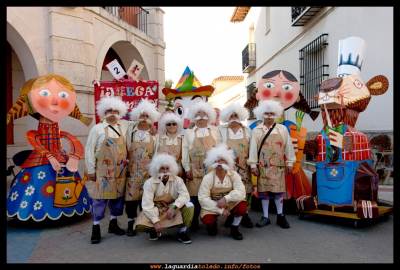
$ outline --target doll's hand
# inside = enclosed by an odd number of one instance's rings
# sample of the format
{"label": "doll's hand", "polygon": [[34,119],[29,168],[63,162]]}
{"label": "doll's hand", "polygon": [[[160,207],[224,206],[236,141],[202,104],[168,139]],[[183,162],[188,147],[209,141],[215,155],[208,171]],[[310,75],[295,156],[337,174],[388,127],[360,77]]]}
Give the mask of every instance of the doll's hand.
{"label": "doll's hand", "polygon": [[67,169],[71,172],[76,172],[78,169],[79,159],[78,159],[74,157],[70,156],[70,157],[66,165]]}
{"label": "doll's hand", "polygon": [[52,157],[48,157],[48,159],[50,163],[52,166],[52,167],[55,171],[59,171],[61,169],[61,165],[55,158],[51,156]]}

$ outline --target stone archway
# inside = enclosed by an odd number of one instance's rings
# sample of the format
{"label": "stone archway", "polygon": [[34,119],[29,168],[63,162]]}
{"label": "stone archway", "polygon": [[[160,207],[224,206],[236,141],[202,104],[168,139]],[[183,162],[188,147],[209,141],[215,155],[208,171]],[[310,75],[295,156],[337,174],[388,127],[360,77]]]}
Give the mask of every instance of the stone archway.
{"label": "stone archway", "polygon": [[149,81],[149,77],[146,66],[142,57],[138,50],[129,42],[125,41],[119,41],[115,43],[110,47],[119,55],[119,56],[123,63],[125,67],[125,68],[129,68],[134,59],[135,60],[136,60],[144,65],[144,68],[139,77],[144,77],[142,78]]}
{"label": "stone archway", "polygon": [[[38,52],[37,51],[40,51],[37,43],[33,36],[23,37],[17,29],[24,26],[18,25],[13,25],[7,21],[7,40],[17,55],[21,63],[22,67],[24,71],[25,81],[39,76],[39,70],[37,66],[38,62],[46,60],[44,53]],[[34,54],[36,50],[36,55]]]}
{"label": "stone archway", "polygon": [[[44,53],[32,32],[27,31],[28,27],[16,14],[12,16],[12,10],[8,11],[7,26],[7,41],[11,46],[18,60],[19,65],[22,67],[20,77],[18,80],[18,85],[13,84],[13,101],[14,103],[19,94],[20,88],[26,81],[32,78],[38,77],[45,74],[47,70],[46,65],[46,58]],[[25,138],[21,138],[20,134],[25,134],[26,130],[37,129],[38,121],[30,116],[28,116],[23,119],[18,119],[14,121],[14,145],[7,146],[7,157],[12,158],[13,155],[20,151],[28,149],[33,149],[31,145],[26,143]],[[38,67],[38,63],[44,63],[40,72]],[[13,77],[15,78],[15,73]]]}
{"label": "stone archway", "polygon": [[142,56],[138,49],[130,42],[126,40],[126,33],[123,31],[119,31],[113,33],[106,38],[102,44],[98,52],[95,64],[95,74],[97,78],[101,78],[103,62],[109,49],[112,48],[118,55],[122,61],[125,68],[129,68],[133,60],[135,59],[144,65],[145,67],[140,76],[147,80],[152,76],[150,76],[151,70],[150,73],[147,69],[149,63]]}

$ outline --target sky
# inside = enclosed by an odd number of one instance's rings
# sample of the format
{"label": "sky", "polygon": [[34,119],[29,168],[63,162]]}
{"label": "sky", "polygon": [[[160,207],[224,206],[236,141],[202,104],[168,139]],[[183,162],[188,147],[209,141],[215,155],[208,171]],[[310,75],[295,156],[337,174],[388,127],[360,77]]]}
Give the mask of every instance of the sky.
{"label": "sky", "polygon": [[242,51],[248,43],[249,39],[249,33],[248,28],[243,23],[235,23],[229,22],[235,7],[160,7],[165,12],[164,17],[164,41],[166,42],[165,57],[165,80],[172,79],[173,83],[172,88],[175,88],[187,65],[193,72],[202,85],[210,85],[214,79],[220,76],[244,76],[241,69],[242,59]]}

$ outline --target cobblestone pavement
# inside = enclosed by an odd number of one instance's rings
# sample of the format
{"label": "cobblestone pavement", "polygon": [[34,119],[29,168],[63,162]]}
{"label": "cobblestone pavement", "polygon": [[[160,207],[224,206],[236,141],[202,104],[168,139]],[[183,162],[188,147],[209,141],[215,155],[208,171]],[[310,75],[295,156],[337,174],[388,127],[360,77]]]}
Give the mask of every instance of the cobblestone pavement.
{"label": "cobblestone pavement", "polygon": [[[192,240],[190,245],[182,244],[177,238],[178,228],[167,228],[161,237],[156,241],[149,241],[149,234],[139,232],[135,237],[121,236],[107,233],[110,210],[106,209],[106,216],[101,222],[102,243],[94,245],[90,243],[92,224],[91,213],[83,216],[63,217],[56,221],[48,220],[40,222],[23,222],[13,218],[7,218],[7,263],[146,263],[228,263],[394,263],[393,213],[386,219],[382,216],[378,219],[361,223],[361,227],[355,228],[353,219],[307,214],[300,220],[293,201],[284,201],[284,212],[291,229],[283,229],[276,225],[276,208],[272,199],[269,207],[271,223],[265,227],[248,229],[240,226],[239,230],[244,236],[243,241],[236,241],[229,235],[230,229],[224,227],[225,218],[220,215],[218,225],[218,235],[210,237],[202,223],[198,232],[192,232],[188,228],[188,233]],[[380,204],[393,206],[393,186],[380,186],[378,194]],[[260,204],[253,204],[253,209],[248,213],[254,224],[260,219],[263,213]],[[126,230],[128,221],[125,214],[117,218],[121,228]],[[92,183],[87,183],[88,192],[92,193]],[[307,172],[311,177],[311,172]]]}
{"label": "cobblestone pavement", "polygon": [[[371,221],[360,228],[354,228],[354,220],[335,217],[316,215],[306,215],[303,220],[298,219],[298,215],[294,210],[288,211],[292,206],[284,205],[284,210],[291,228],[285,230],[276,225],[275,205],[271,200],[270,207],[270,214],[271,224],[261,228],[254,227],[250,229],[239,226],[245,240],[236,241],[229,235],[230,229],[223,226],[225,218],[221,216],[218,226],[218,235],[214,237],[209,237],[203,224],[197,232],[187,231],[192,240],[192,244],[186,245],[177,240],[178,228],[168,228],[157,241],[149,241],[147,233],[138,233],[135,237],[121,236],[107,233],[109,214],[107,209],[105,218],[101,222],[102,242],[93,246],[90,242],[92,224],[91,213],[81,217],[63,218],[57,221],[31,222],[23,222],[13,219],[7,219],[7,263],[14,263],[167,263],[393,263],[393,213],[386,219],[382,216],[377,220]],[[248,213],[254,224],[263,216],[261,209],[254,209]],[[127,219],[125,215],[118,218],[121,227],[127,229]]]}

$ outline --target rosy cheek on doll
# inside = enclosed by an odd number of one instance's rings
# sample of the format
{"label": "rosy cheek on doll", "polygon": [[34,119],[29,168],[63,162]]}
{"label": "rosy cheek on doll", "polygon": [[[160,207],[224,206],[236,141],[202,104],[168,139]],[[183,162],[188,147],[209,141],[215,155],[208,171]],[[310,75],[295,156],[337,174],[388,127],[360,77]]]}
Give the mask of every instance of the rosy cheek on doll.
{"label": "rosy cheek on doll", "polygon": [[69,100],[61,100],[59,103],[59,104],[62,109],[66,109],[68,108],[70,104]]}
{"label": "rosy cheek on doll", "polygon": [[50,104],[51,102],[49,98],[39,98],[38,101],[38,105],[43,108],[47,108]]}
{"label": "rosy cheek on doll", "polygon": [[286,93],[284,97],[285,97],[285,99],[289,101],[290,100],[293,98],[293,94],[289,92],[290,93]]}
{"label": "rosy cheek on doll", "polygon": [[269,98],[271,96],[271,92],[268,90],[263,90],[262,95],[264,98]]}

